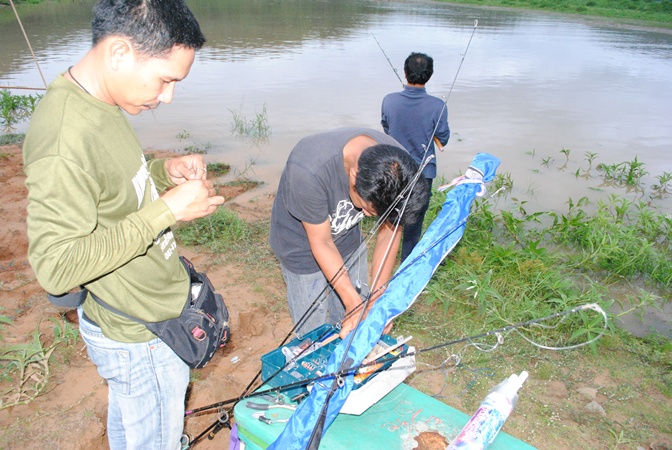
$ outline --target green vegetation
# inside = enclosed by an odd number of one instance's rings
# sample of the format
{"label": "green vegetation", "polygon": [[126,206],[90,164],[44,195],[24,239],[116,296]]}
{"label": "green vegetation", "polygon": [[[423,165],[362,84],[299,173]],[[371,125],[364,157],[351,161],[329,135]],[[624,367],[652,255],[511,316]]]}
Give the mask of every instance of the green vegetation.
{"label": "green vegetation", "polygon": [[450,3],[465,4],[549,11],[572,14],[630,20],[645,21],[652,25],[668,27],[672,26],[672,1],[668,0],[438,0]]}
{"label": "green vegetation", "polygon": [[209,143],[202,144],[197,142],[191,138],[191,134],[186,130],[184,130],[176,134],[176,138],[181,142],[188,139],[192,140],[192,144],[184,148],[180,151],[186,154],[207,154],[212,145]]}
{"label": "green vegetation", "polygon": [[256,141],[260,141],[268,138],[271,134],[271,128],[268,122],[266,106],[264,105],[261,113],[255,113],[255,117],[251,119],[247,119],[245,115],[241,112],[229,109],[232,115],[231,130],[233,134],[250,138]]}
{"label": "green vegetation", "polygon": [[188,146],[182,149],[181,151],[188,155],[191,154],[207,154],[209,149],[211,148],[211,143],[201,144],[194,143],[194,144]]}
{"label": "green vegetation", "polygon": [[[411,309],[396,319],[393,334],[412,335],[415,347],[421,349],[563,311],[592,302],[601,306],[610,318],[606,330],[602,316],[589,309],[543,324],[547,327],[528,326],[517,332],[507,332],[418,355],[418,369],[406,382],[466,412],[474,411],[489,389],[510,374],[528,370],[532,376],[523,389],[515,414],[508,421],[504,430],[540,448],[570,448],[577,442],[588,442],[585,448],[626,448],[626,443],[643,445],[664,434],[672,435],[672,427],[668,419],[672,414],[672,341],[654,332],[640,339],[614,325],[627,313],[640,314],[672,297],[671,217],[657,209],[656,199],[668,200],[670,174],[649,175],[646,165],[636,160],[610,165],[625,168],[623,174],[639,173],[643,176],[613,176],[617,171],[604,171],[596,153],[586,153],[579,163],[570,158],[577,153],[562,148],[559,159],[561,164],[580,164],[582,168],[574,177],[611,182],[629,192],[638,192],[639,200],[606,193],[599,200],[569,199],[563,211],[532,211],[529,200],[524,196],[477,200],[472,208],[463,239],[437,271],[429,285]],[[212,252],[213,265],[223,261],[245,267],[242,282],[259,283],[259,277],[279,276],[279,267],[267,244],[268,221],[247,222],[230,210],[221,207],[211,216],[174,227],[179,243]],[[585,386],[597,388],[599,401],[609,413],[604,417],[586,413],[586,401],[576,391]],[[489,191],[520,191],[510,173],[503,172],[490,184]],[[585,342],[605,331],[604,335],[592,346],[557,352],[535,346],[530,342],[549,347],[571,346]],[[549,398],[548,385],[560,381],[570,392],[563,398]],[[445,195],[435,193],[427,218],[428,225],[438,213]],[[553,156],[534,155],[546,170],[556,169]],[[284,305],[284,298],[276,298],[267,307]],[[375,221],[368,217],[363,228],[369,229]],[[648,188],[645,184],[651,177],[657,181]]]}
{"label": "green vegetation", "polygon": [[230,187],[239,188],[239,191],[244,192],[254,189],[258,187],[263,184],[263,182],[256,180],[246,178],[242,177],[243,178],[238,178],[234,180],[219,184],[220,183],[215,183],[215,187]]}
{"label": "green vegetation", "polygon": [[207,217],[179,225],[174,231],[179,242],[186,245],[201,246],[209,250],[217,252],[221,252],[231,249],[245,248],[256,235],[254,227],[238,217],[234,212],[224,208],[219,208],[216,212]]}
{"label": "green vegetation", "polygon": [[[645,165],[637,160],[610,165],[594,164],[598,154],[588,153],[576,178],[597,179],[636,194],[636,200],[615,194],[600,194],[598,200],[568,198],[566,211],[532,211],[527,196],[477,200],[472,207],[463,238],[438,269],[417,303],[395,321],[395,333],[413,336],[416,347],[425,348],[570,310],[585,304],[598,304],[609,316],[606,330],[602,315],[588,309],[543,323],[544,327],[533,325],[419,355],[419,370],[409,379],[411,384],[467,411],[474,411],[492,386],[512,373],[528,370],[531,376],[514,415],[507,423],[515,436],[535,445],[542,432],[548,448],[570,447],[577,442],[591,442],[585,448],[624,448],[625,442],[643,444],[672,431],[672,426],[660,417],[672,415],[672,341],[650,329],[647,337],[639,338],[615,325],[628,313],[642,318],[645,312],[658,309],[672,298],[672,216],[661,211],[655,200],[669,200],[669,172],[653,177],[658,181],[649,188],[645,184],[648,174]],[[575,391],[584,386],[596,386],[606,417],[586,413],[584,398]],[[509,193],[516,188],[510,173],[498,174],[488,188],[491,193],[505,187]],[[569,391],[565,398],[547,399],[549,382],[561,382]],[[433,197],[425,224],[432,223],[446,196],[437,192]],[[588,347],[556,352],[543,347],[571,347],[591,340],[604,331],[603,337]],[[560,164],[572,163],[570,149],[561,149]],[[540,156],[542,167],[553,168],[553,157]]]}
{"label": "green vegetation", "polygon": [[[65,320],[61,323],[55,319],[49,319],[53,324],[53,337],[50,343],[44,342],[38,327],[33,334],[30,342],[11,345],[1,345],[0,350],[0,378],[3,390],[0,394],[0,410],[21,404],[27,404],[44,393],[50,378],[53,355],[57,348],[62,347],[67,349],[61,352],[65,355],[73,349],[79,337],[79,333]],[[12,325],[12,320],[5,316],[0,316],[0,325]],[[4,335],[0,335],[0,341],[4,341]]]}
{"label": "green vegetation", "polygon": [[0,135],[0,145],[4,145],[17,144],[22,143],[25,138],[25,134],[23,133],[6,133],[8,134],[4,134]]}
{"label": "green vegetation", "polygon": [[37,104],[41,98],[41,95],[15,95],[7,90],[0,90],[0,125],[4,127],[7,132],[11,131],[13,126],[29,118],[32,114]]}
{"label": "green vegetation", "polygon": [[218,177],[223,176],[229,173],[231,168],[229,164],[216,162],[217,163],[207,163],[207,170],[210,177]]}

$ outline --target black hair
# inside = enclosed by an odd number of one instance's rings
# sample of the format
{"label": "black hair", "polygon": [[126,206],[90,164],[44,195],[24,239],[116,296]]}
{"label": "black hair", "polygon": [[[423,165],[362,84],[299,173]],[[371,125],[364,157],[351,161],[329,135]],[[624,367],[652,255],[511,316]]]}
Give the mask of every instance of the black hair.
{"label": "black hair", "polygon": [[433,74],[433,58],[423,53],[412,52],[406,59],[404,65],[404,71],[408,84],[421,84],[423,85],[427,83]]}
{"label": "black hair", "polygon": [[169,54],[176,45],[196,50],[200,49],[205,42],[205,38],[196,19],[183,0],[99,0],[93,8],[92,39],[94,46],[103,39],[109,36],[116,35],[127,37],[132,43],[136,52],[145,57],[161,57]]}
{"label": "black hair", "polygon": [[[413,179],[419,168],[418,164],[408,152],[396,146],[380,144],[369,147],[363,151],[358,160],[358,169],[355,184],[355,189],[362,199],[372,205],[378,217],[384,214]],[[399,213],[407,199],[401,199],[386,219],[391,223],[395,223],[398,218],[401,225],[415,222],[428,194],[426,190],[419,186],[406,193],[409,197],[404,212],[399,219]]]}

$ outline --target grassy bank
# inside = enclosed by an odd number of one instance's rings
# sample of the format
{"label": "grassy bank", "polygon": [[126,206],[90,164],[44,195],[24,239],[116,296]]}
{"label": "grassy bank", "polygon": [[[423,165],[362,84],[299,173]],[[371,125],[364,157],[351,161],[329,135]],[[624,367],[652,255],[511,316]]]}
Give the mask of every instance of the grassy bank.
{"label": "grassy bank", "polygon": [[[645,186],[642,181],[647,166],[636,160],[612,165],[595,164],[588,175],[617,183],[624,194],[605,193],[597,200],[568,198],[566,211],[532,211],[525,196],[507,173],[499,174],[488,190],[492,193],[503,187],[508,193],[475,202],[462,240],[441,266],[415,305],[397,320],[397,333],[414,336],[415,346],[426,348],[558,313],[587,304],[598,304],[609,316],[606,327],[602,316],[589,309],[547,322],[457,344],[421,355],[418,371],[411,378],[411,384],[467,412],[474,412],[491,387],[511,374],[529,370],[530,380],[521,392],[521,401],[504,429],[541,449],[574,448],[581,441],[580,448],[671,448],[666,446],[649,446],[658,442],[672,442],[672,347],[669,337],[658,333],[644,323],[645,337],[637,337],[617,325],[626,314],[642,316],[667,304],[672,296],[672,218],[658,207],[670,198],[669,173],[653,175],[657,182]],[[443,202],[443,194],[435,194],[427,221],[431,221]],[[604,333],[599,340],[588,346],[571,349]],[[627,193],[639,189],[635,198]],[[578,181],[583,171],[573,174]],[[592,403],[598,412],[587,408]],[[586,391],[595,393],[587,398]]]}
{"label": "grassy bank", "polygon": [[[671,199],[670,173],[659,174],[639,160],[606,165],[591,153],[588,167],[564,148],[559,159],[582,169],[563,171],[577,182],[591,176],[620,187],[621,194],[604,192],[599,199],[569,199],[563,211],[532,210],[524,193],[530,191],[503,172],[488,187],[491,194],[504,187],[506,191],[473,204],[464,237],[441,266],[417,302],[396,320],[393,335],[413,335],[411,343],[420,350],[594,302],[608,312],[609,321],[605,331],[602,316],[589,309],[546,324],[552,328],[528,326],[517,332],[505,332],[422,353],[418,358],[418,369],[406,382],[466,413],[473,413],[490,388],[511,374],[527,370],[531,376],[520,391],[520,399],[504,430],[540,449],[584,448],[599,449],[670,448],[651,444],[672,441],[672,344],[669,338],[654,332],[639,338],[616,326],[624,311],[641,315],[672,297],[671,268],[672,216],[661,212],[660,204]],[[233,264],[242,274],[236,283],[249,283],[253,291],[269,277],[280,279],[279,265],[268,247],[268,216],[250,223],[227,207],[204,219],[175,227],[178,242],[210,255],[211,264]],[[27,399],[23,382],[28,364],[25,351],[31,351],[40,364],[66,361],[76,339],[69,332],[54,334],[54,340],[33,341],[30,347],[16,347],[0,340],[2,378],[17,388],[0,401],[4,404]],[[264,296],[264,308],[286,314],[284,297]],[[540,172],[556,169],[550,156],[536,155]],[[442,194],[433,195],[428,224],[442,205]],[[593,345],[559,351],[547,347],[570,347],[587,341],[606,331]],[[46,376],[40,377],[38,389],[44,389]],[[0,325],[0,338],[10,324]],[[586,408],[592,404],[597,412]]]}
{"label": "grassy bank", "polygon": [[660,27],[672,28],[672,1],[668,0],[450,0],[446,3],[479,5],[480,6],[502,7],[556,12],[561,13],[610,18],[632,21],[642,21],[646,25]]}
{"label": "grassy bank", "polygon": [[[609,320],[605,323],[603,316],[590,308],[537,326],[528,326],[419,354],[417,371],[406,382],[467,413],[474,412],[490,388],[513,373],[531,372],[514,415],[507,422],[505,431],[541,449],[576,448],[577,442],[586,449],[668,448],[657,444],[672,441],[672,342],[669,338],[650,330],[645,337],[636,337],[616,325],[625,314],[640,314],[659,307],[672,296],[672,216],[660,212],[659,203],[670,197],[669,173],[652,174],[656,182],[647,186],[642,183],[648,167],[636,160],[610,165],[596,164],[573,175],[578,179],[588,174],[623,187],[623,195],[605,193],[601,200],[568,199],[566,211],[530,211],[508,173],[499,174],[489,187],[491,193],[503,187],[507,193],[477,201],[473,206],[464,237],[440,267],[416,303],[395,321],[394,335],[413,335],[413,344],[420,350],[593,303],[603,308]],[[229,212],[221,211],[209,218],[179,227],[176,237],[218,253],[222,259],[249,266],[250,273],[278,274],[279,268],[267,246],[268,221],[248,224]],[[435,193],[426,224],[431,222],[442,206],[444,194]],[[572,348],[599,336],[591,345]],[[628,197],[632,191],[639,191],[638,198]],[[547,158],[540,165],[549,166]]]}

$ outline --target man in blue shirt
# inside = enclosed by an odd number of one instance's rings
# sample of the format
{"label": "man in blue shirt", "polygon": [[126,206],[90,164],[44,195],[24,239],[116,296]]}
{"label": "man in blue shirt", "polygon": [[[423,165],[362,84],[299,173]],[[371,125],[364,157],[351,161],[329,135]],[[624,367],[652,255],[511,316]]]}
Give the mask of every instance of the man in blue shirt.
{"label": "man in blue shirt", "polygon": [[447,106],[443,100],[426,93],[425,85],[433,75],[433,58],[423,53],[411,53],[405,61],[404,71],[407,84],[402,91],[389,94],[382,100],[381,123],[385,132],[405,147],[420,166],[427,158],[429,160],[415,189],[427,189],[426,202],[416,222],[408,224],[403,228],[402,261],[409,255],[419,240],[422,233],[423,220],[429,204],[432,183],[437,173],[434,143],[443,147],[448,142],[450,135]]}

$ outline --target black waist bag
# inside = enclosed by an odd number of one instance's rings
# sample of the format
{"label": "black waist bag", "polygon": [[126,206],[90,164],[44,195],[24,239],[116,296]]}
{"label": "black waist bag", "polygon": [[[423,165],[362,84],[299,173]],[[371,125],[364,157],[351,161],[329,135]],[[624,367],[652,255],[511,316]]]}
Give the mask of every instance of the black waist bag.
{"label": "black waist bag", "polygon": [[[165,343],[191,368],[202,368],[211,360],[217,350],[225,345],[229,339],[229,313],[221,295],[216,293],[206,274],[195,270],[193,264],[184,257],[179,257],[190,276],[191,284],[186,302],[180,316],[176,318],[158,322],[146,322],[118,310],[91,293],[92,298],[103,307],[116,314],[142,324]],[[49,296],[51,301],[58,306],[77,306],[82,303],[86,296],[86,290],[76,294],[66,294],[66,296]],[[75,305],[68,296],[77,296],[79,303]]]}
{"label": "black waist bag", "polygon": [[216,293],[209,279],[205,273],[196,271],[192,263],[184,257],[179,257],[190,275],[191,285],[187,299],[180,317],[159,322],[144,322],[137,319],[133,319],[143,324],[169,346],[190,368],[200,368],[205,366],[212,358],[217,350],[225,345],[229,339],[229,316],[227,308],[221,295]]}

